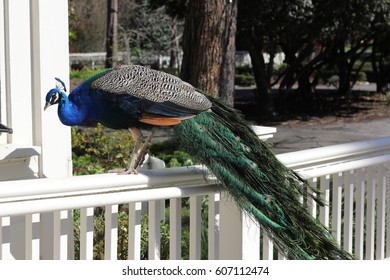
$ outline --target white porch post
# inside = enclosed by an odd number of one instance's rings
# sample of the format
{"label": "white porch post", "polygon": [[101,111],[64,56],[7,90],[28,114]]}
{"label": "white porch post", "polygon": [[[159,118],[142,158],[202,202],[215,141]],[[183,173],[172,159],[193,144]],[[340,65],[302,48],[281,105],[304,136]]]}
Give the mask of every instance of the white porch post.
{"label": "white porch post", "polygon": [[43,113],[43,107],[45,103],[45,95],[55,84],[54,77],[59,77],[69,86],[69,58],[68,35],[68,0],[33,0],[31,3],[32,71],[33,104],[34,144],[42,147],[41,172],[41,176],[46,177],[61,177],[71,175],[71,147],[70,128],[61,124],[58,118],[55,107]]}
{"label": "white porch post", "polygon": [[[220,231],[219,244],[219,259],[231,259],[256,260],[260,259],[260,224],[243,211],[239,209],[231,197],[228,196],[226,192],[222,192],[220,204],[220,226],[219,233]],[[258,137],[264,141],[272,137],[276,132],[276,128],[259,126],[253,126],[252,128]]]}
{"label": "white porch post", "polygon": [[[33,124],[33,144],[42,147],[42,154],[40,158],[40,169],[39,176],[44,177],[61,177],[70,176],[72,168],[71,159],[71,146],[70,129],[62,125],[58,119],[56,110],[52,108],[43,114],[43,109],[46,94],[55,84],[54,77],[59,77],[69,86],[69,61],[68,38],[68,0],[32,0],[30,9],[31,13],[31,38],[32,46],[31,50],[32,58],[32,90]],[[72,250],[68,250],[67,240],[73,240],[70,233],[68,238],[59,237],[64,233],[73,232],[67,229],[61,229],[61,225],[73,226],[71,213],[65,215],[66,223],[61,222],[64,213],[56,213],[41,214],[41,231],[42,237],[40,259],[54,259],[63,258],[67,256],[72,259]]]}
{"label": "white porch post", "polygon": [[8,135],[8,141],[13,144],[28,145],[32,145],[32,130],[31,117],[32,113],[31,102],[31,77],[30,70],[31,64],[30,41],[29,36],[30,32],[29,17],[29,0],[14,1],[6,0],[4,3],[4,17],[5,21],[4,28],[4,63],[4,70],[7,74],[2,77],[2,83],[4,83],[5,95],[7,107],[6,113],[7,123],[14,131],[13,135]]}
{"label": "white porch post", "polygon": [[258,223],[254,221],[254,219],[237,207],[233,199],[223,192],[221,195],[220,212],[220,246],[219,244],[220,252],[220,259],[257,260],[260,258],[260,227]]}
{"label": "white porch post", "polygon": [[[70,130],[59,123],[55,110],[42,115],[45,94],[54,84],[54,76],[57,75],[68,82],[69,78],[68,47],[68,17],[67,0],[21,0],[17,1],[5,0],[0,2],[0,41],[1,121],[13,128],[13,135],[2,134],[0,138],[0,160],[3,167],[0,173],[0,180],[26,179],[40,177],[62,177],[71,175],[71,149]],[[10,218],[10,250],[5,258],[27,259],[32,258],[37,258],[35,237],[46,232],[60,232],[46,229],[50,226],[58,225],[60,218],[56,222],[51,218],[48,223],[47,216],[43,215],[41,221],[44,226],[40,228],[32,225],[33,221],[31,214],[24,216],[14,216]],[[66,248],[65,244],[47,244],[40,242],[41,246],[51,251],[59,246]],[[42,258],[52,258],[54,253],[48,253],[41,250]],[[59,238],[49,237],[47,240],[65,240]],[[61,215],[53,215],[54,218]],[[56,243],[67,243],[62,241]]]}

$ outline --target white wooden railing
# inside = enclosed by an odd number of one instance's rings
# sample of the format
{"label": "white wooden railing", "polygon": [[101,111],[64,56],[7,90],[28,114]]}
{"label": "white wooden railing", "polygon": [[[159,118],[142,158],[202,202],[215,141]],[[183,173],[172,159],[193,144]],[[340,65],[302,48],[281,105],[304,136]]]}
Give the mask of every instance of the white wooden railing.
{"label": "white wooden railing", "polygon": [[311,203],[311,213],[316,217],[327,227],[331,226],[333,236],[344,248],[360,259],[382,259],[390,257],[390,215],[389,211],[390,197],[390,165],[389,142],[389,137],[372,140],[338,145],[279,155],[280,160],[309,180],[313,186],[317,186],[321,189],[324,199],[328,206],[318,207],[315,203]]}
{"label": "white wooden railing", "polygon": [[[189,197],[190,213],[189,259],[201,259],[202,246],[202,198],[208,197],[208,243],[207,250],[209,259],[263,259],[284,258],[276,252],[272,243],[253,221],[240,212],[224,193],[220,194],[220,186],[202,165],[186,168],[175,168],[146,171],[139,175],[122,175],[109,174],[72,177],[57,179],[37,179],[0,182],[0,259],[75,259],[75,242],[78,259],[93,259],[98,247],[92,242],[95,228],[93,217],[98,215],[97,210],[104,213],[104,252],[99,252],[104,259],[116,259],[119,251],[125,251],[128,259],[140,259],[144,242],[148,243],[148,259],[159,259],[167,254],[162,251],[160,222],[165,219],[165,212],[169,210],[169,250],[169,259],[182,259],[182,200]],[[311,184],[320,188],[328,205],[322,208],[311,201],[308,202],[311,213],[332,231],[333,236],[348,250],[361,259],[382,259],[390,257],[390,217],[388,207],[390,200],[389,182],[390,178],[390,137],[373,140],[332,146],[278,155],[279,159],[309,180]],[[148,239],[141,242],[142,222],[143,212],[148,216]],[[126,237],[125,248],[118,247],[118,236],[123,237],[123,229],[119,232],[118,221],[125,226]],[[125,223],[121,219],[123,210],[127,215]],[[74,214],[79,218],[74,223]],[[78,233],[73,235],[75,227]]]}

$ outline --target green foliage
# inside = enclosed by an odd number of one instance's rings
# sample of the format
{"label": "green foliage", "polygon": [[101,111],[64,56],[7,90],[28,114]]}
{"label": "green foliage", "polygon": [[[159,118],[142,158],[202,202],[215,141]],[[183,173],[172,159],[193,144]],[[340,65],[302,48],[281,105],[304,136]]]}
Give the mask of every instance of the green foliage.
{"label": "green foliage", "polygon": [[235,70],[235,85],[240,86],[250,86],[255,85],[255,80],[253,72],[251,67],[249,66],[237,66]]}
{"label": "green foliage", "polygon": [[151,153],[158,158],[164,161],[167,167],[172,167],[189,166],[194,164],[192,157],[187,153],[176,149],[178,145],[173,141],[169,140],[164,142],[158,142],[153,144],[150,149]]}
{"label": "green foliage", "polygon": [[243,74],[236,74],[235,77],[235,84],[238,86],[251,86],[255,84],[255,81],[253,75]]}
{"label": "green foliage", "polygon": [[74,211],[73,209],[73,216],[74,234],[74,257],[76,260],[80,259],[80,211],[79,209],[75,209]]}
{"label": "green foliage", "polygon": [[69,7],[68,11],[69,29],[69,41],[70,43],[76,40],[78,35],[76,29],[75,31],[75,26],[77,22],[78,19],[75,11],[76,11],[74,0],[69,0],[69,4],[68,2]]}
{"label": "green foliage", "polygon": [[72,69],[70,72],[70,79],[76,83],[80,82],[97,73],[105,69],[99,68],[94,68],[96,69],[92,69],[74,70]]}
{"label": "green foliage", "polygon": [[356,76],[356,80],[359,81],[364,82],[362,81],[367,81],[367,76],[365,72],[358,71],[360,72],[356,73],[353,72],[352,74]]}
{"label": "green foliage", "polygon": [[236,66],[235,71],[236,74],[242,74],[253,75],[253,71],[251,66],[247,65],[242,65],[244,66]]}
{"label": "green foliage", "polygon": [[74,175],[100,174],[105,172],[105,170],[102,164],[98,161],[92,156],[88,154],[78,156],[78,155],[73,152],[72,154],[73,162],[73,171]]}
{"label": "green foliage", "polygon": [[[114,130],[108,129],[99,124],[95,127],[90,128],[72,127],[72,143],[73,171],[74,175],[78,175],[95,174],[107,172],[108,170],[124,168],[126,167],[130,158],[134,143],[128,131],[124,130]],[[151,154],[163,160],[167,167],[172,167],[189,166],[195,163],[189,154],[177,149],[177,143],[170,141],[153,143],[150,148]]]}
{"label": "green foliage", "polygon": [[99,124],[93,128],[86,128],[72,127],[72,148],[74,175],[80,175],[102,173],[111,169],[123,168],[127,166],[128,161],[131,156],[131,152],[133,148],[133,140],[132,140],[129,132],[124,130],[110,130]]}
{"label": "green foliage", "polygon": [[[161,221],[160,224],[160,254],[161,252],[160,258],[163,260],[168,260],[169,258],[169,223],[165,222],[166,221]],[[148,259],[148,248],[149,226],[149,217],[146,215],[142,215],[141,226],[142,231],[141,232],[141,259],[144,260]]]}

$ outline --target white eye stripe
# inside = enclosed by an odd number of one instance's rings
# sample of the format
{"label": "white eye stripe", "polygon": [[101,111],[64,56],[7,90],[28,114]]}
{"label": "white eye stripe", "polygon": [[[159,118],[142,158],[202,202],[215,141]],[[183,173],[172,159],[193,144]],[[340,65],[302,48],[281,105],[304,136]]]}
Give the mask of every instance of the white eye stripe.
{"label": "white eye stripe", "polygon": [[51,97],[50,103],[55,103],[59,100],[60,96],[59,93],[57,93]]}

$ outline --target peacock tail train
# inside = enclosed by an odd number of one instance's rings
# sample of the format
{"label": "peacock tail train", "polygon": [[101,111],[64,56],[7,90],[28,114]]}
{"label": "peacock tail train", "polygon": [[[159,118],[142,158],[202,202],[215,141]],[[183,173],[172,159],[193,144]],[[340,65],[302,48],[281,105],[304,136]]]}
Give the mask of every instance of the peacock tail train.
{"label": "peacock tail train", "polygon": [[[215,99],[209,98],[212,102],[212,109],[202,113],[191,119],[184,121],[174,128],[175,135],[182,148],[208,167],[215,175],[238,205],[254,217],[288,259],[353,259],[353,256],[341,248],[322,224],[311,216],[305,205],[300,202],[300,198],[304,195],[308,195],[307,189],[311,187],[295,173],[282,164],[275,156],[269,146],[258,138],[240,113]],[[312,189],[313,197],[318,203],[323,204],[317,190]]]}

